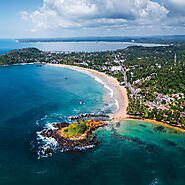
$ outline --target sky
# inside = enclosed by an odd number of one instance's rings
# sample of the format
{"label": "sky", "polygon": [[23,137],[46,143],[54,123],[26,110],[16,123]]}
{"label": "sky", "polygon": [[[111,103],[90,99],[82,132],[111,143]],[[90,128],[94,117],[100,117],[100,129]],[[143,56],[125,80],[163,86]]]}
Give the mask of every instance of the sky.
{"label": "sky", "polygon": [[185,0],[0,0],[0,22],[1,26],[0,33],[0,38],[46,38],[67,37],[100,36],[139,36],[162,35],[185,35]]}

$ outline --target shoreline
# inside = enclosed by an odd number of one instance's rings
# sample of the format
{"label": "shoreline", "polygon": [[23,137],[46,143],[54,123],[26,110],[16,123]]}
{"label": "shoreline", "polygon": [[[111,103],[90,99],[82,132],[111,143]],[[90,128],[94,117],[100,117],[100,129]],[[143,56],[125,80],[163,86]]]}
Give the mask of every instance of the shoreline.
{"label": "shoreline", "polygon": [[[138,117],[132,116],[127,114],[128,100],[127,92],[126,88],[122,87],[116,79],[102,72],[97,71],[92,69],[69,65],[61,64],[57,64],[45,63],[43,64],[55,67],[59,67],[74,70],[81,72],[88,75],[93,78],[104,86],[104,88],[106,88],[109,90],[106,86],[107,86],[107,83],[103,84],[104,79],[109,80],[114,84],[121,94],[121,97],[123,101],[120,103],[120,98],[119,101],[116,99],[115,104],[118,104],[119,109],[114,112],[116,113],[110,114],[109,113],[110,118],[114,121],[132,120],[143,121],[151,123],[158,125],[161,125],[168,128],[173,129],[180,132],[184,132],[185,134],[185,129],[181,128],[180,127],[171,125],[165,122],[153,120],[151,119],[145,119]],[[20,64],[2,65],[0,65],[0,67],[18,66],[25,65],[32,65],[36,63],[22,63]],[[99,77],[101,81],[102,79],[102,82],[98,81]],[[113,96],[115,92],[112,92],[113,94]],[[96,79],[97,76],[98,79]],[[119,98],[119,97],[120,96],[116,97]],[[121,103],[121,108],[120,105]]]}
{"label": "shoreline", "polygon": [[165,127],[166,128],[173,129],[179,132],[181,132],[185,133],[185,130],[184,129],[177,126],[174,126],[164,122],[160,121],[158,121],[150,119],[145,119],[132,116],[128,116],[125,120],[132,120],[143,121],[157,125],[160,125]]}
{"label": "shoreline", "polygon": [[[117,105],[117,110],[113,113],[109,115],[112,120],[115,121],[132,120],[143,121],[151,123],[158,125],[161,125],[167,128],[173,129],[180,132],[184,132],[185,134],[185,130],[184,129],[177,126],[174,126],[161,121],[162,122],[150,119],[145,119],[132,116],[131,116],[127,114],[128,100],[127,92],[126,88],[122,87],[116,79],[102,72],[97,71],[92,69],[69,65],[61,64],[47,64],[47,65],[56,67],[60,67],[64,68],[78,71],[88,75],[94,78],[95,78],[95,80],[102,84],[106,88],[109,89],[111,85],[112,88],[110,89],[113,91],[110,96],[111,96],[112,100],[114,97],[115,103],[116,107]],[[96,77],[103,81],[103,82],[100,81],[96,79]],[[105,86],[107,86],[108,86],[108,88],[106,87]],[[105,82],[105,84],[102,83]]]}
{"label": "shoreline", "polygon": [[37,64],[32,62],[31,62],[29,63],[21,63],[15,64],[11,64],[3,65],[5,64],[1,65],[0,66],[1,67],[5,67],[18,66],[31,65]]}
{"label": "shoreline", "polygon": [[106,89],[110,91],[109,95],[112,100],[113,98],[114,102],[114,103],[117,108],[118,109],[111,114],[110,113],[110,118],[113,120],[117,121],[126,119],[128,117],[127,113],[128,101],[127,92],[126,88],[122,87],[116,79],[102,72],[97,71],[92,69],[85,68],[77,66],[74,66],[62,64],[46,64],[50,66],[51,66],[64,68],[78,71],[88,75],[94,78],[95,78],[96,81],[103,85]]}

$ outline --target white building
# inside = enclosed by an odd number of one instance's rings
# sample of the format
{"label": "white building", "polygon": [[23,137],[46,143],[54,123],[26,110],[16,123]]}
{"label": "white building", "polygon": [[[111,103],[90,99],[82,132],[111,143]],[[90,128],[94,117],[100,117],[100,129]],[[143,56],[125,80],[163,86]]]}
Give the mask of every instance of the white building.
{"label": "white building", "polygon": [[112,66],[111,69],[112,72],[118,72],[122,70],[122,66]]}

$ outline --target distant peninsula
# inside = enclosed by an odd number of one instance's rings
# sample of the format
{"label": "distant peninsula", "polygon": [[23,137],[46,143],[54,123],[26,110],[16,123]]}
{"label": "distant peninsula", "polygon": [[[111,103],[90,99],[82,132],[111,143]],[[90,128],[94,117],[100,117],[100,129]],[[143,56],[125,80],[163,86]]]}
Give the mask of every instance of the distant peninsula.
{"label": "distant peninsula", "polygon": [[116,36],[98,37],[80,37],[62,38],[38,38],[32,39],[34,38],[21,39],[17,39],[18,42],[28,42],[32,43],[37,42],[128,42],[145,43],[149,43],[164,44],[177,43],[181,43],[185,42],[185,35],[170,35],[168,36],[142,36],[144,37],[138,36]]}

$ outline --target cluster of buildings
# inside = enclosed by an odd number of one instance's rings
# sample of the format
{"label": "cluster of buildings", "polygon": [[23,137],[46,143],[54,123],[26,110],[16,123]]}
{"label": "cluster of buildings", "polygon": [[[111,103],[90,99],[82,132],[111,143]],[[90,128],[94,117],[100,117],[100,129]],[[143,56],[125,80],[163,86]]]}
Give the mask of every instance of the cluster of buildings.
{"label": "cluster of buildings", "polygon": [[182,93],[168,95],[164,95],[159,93],[157,93],[157,96],[153,102],[149,101],[148,100],[145,104],[148,108],[152,110],[153,109],[155,108],[163,110],[167,110],[169,109],[168,105],[171,104],[172,104],[179,100],[184,98],[184,94]]}

